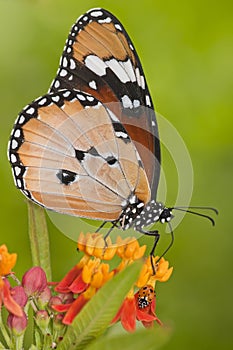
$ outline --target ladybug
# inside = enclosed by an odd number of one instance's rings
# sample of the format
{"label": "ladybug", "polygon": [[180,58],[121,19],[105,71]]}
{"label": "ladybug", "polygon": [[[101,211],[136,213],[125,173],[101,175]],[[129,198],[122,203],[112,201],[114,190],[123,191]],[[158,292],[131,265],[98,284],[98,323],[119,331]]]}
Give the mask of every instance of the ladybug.
{"label": "ladybug", "polygon": [[151,304],[155,297],[155,293],[154,288],[150,285],[145,285],[144,287],[140,288],[138,292],[137,293],[137,301],[138,307],[139,309],[143,309],[147,307]]}

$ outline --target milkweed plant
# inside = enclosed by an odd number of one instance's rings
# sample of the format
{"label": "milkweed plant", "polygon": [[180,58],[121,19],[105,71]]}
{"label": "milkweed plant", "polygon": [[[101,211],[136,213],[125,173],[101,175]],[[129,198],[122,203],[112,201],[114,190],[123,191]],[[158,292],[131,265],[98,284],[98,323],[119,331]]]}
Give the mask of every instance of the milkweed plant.
{"label": "milkweed plant", "polygon": [[74,251],[77,256],[77,265],[69,267],[65,276],[61,276],[60,281],[52,281],[49,248],[49,240],[44,209],[29,201],[29,237],[32,255],[32,267],[21,276],[16,276],[14,269],[17,259],[17,254],[11,252],[4,242],[0,242],[0,349],[26,349],[25,344],[31,339],[28,349],[32,350],[47,349],[86,349],[90,350],[105,349],[157,349],[170,337],[168,329],[156,314],[156,303],[155,286],[157,282],[166,282],[171,276],[173,269],[165,259],[157,256],[152,258],[145,256],[146,246],[141,246],[136,238],[128,237],[124,238],[118,237],[114,244],[109,236],[106,243],[101,233],[80,233],[77,244],[79,255]]}

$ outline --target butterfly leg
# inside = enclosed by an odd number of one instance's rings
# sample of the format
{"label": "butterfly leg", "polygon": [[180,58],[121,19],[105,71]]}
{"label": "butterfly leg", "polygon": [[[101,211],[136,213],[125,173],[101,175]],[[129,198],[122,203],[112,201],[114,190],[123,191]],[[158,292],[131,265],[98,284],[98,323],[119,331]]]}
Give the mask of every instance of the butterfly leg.
{"label": "butterfly leg", "polygon": [[104,221],[98,228],[95,232],[96,233],[97,233],[104,227],[107,222],[108,221]]}
{"label": "butterfly leg", "polygon": [[160,235],[158,231],[159,230],[149,231],[145,231],[141,229],[141,230],[138,231],[141,232],[141,233],[149,236],[153,236],[154,237],[154,241],[153,246],[150,253],[151,266],[152,266],[154,276],[156,273],[156,269],[153,262],[154,253],[160,237]]}
{"label": "butterfly leg", "polygon": [[[116,227],[117,227],[118,223],[119,220],[114,221],[112,223],[112,227],[110,227],[110,228],[104,237],[105,245],[105,249],[108,245],[107,242],[107,238],[110,234],[112,230]],[[105,226],[103,224],[102,223],[101,227]],[[107,223],[106,221],[105,223]]]}

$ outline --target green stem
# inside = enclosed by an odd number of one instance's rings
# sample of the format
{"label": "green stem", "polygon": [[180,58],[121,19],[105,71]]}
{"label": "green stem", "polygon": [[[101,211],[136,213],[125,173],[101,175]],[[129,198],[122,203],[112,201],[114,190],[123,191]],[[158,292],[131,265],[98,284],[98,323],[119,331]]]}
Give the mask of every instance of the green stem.
{"label": "green stem", "polygon": [[30,201],[28,201],[29,230],[29,236],[31,248],[32,258],[33,265],[42,267],[46,273],[48,279],[50,282],[52,277],[51,274],[50,255],[49,240],[49,236],[47,226],[46,218],[44,209]]}
{"label": "green stem", "polygon": [[5,341],[9,348],[10,348],[11,344],[11,340],[7,331],[5,327],[2,319],[2,314],[0,309],[0,329],[3,337]]}

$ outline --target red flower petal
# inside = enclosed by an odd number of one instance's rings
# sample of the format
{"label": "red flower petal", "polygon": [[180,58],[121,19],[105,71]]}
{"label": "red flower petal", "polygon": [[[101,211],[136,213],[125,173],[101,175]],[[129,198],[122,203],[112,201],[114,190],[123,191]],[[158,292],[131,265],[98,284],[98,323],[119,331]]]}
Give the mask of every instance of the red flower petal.
{"label": "red flower petal", "polygon": [[55,289],[57,292],[66,293],[70,292],[70,288],[69,287],[73,282],[81,273],[82,270],[75,265],[65,276],[58,284]]}
{"label": "red flower petal", "polygon": [[63,324],[71,324],[76,315],[80,312],[83,307],[88,301],[88,299],[85,299],[83,295],[80,295],[71,305],[64,318],[63,319]]}
{"label": "red flower petal", "polygon": [[3,283],[1,287],[0,295],[0,297],[2,293],[2,298],[4,305],[9,312],[16,316],[21,317],[23,316],[23,312],[21,307],[20,306],[12,297],[10,293],[10,290],[7,284],[3,281]]}
{"label": "red flower petal", "polygon": [[136,325],[136,308],[135,299],[133,298],[126,298],[124,302],[122,311],[121,316],[121,322],[125,330],[131,332],[135,331]]}
{"label": "red flower petal", "polygon": [[79,294],[83,292],[87,289],[88,285],[88,284],[83,281],[81,273],[78,277],[76,277],[72,284],[69,287],[70,291],[71,291],[76,294]]}
{"label": "red flower petal", "polygon": [[72,303],[68,304],[63,304],[51,305],[52,309],[54,309],[56,311],[60,312],[64,312],[68,311],[72,304]]}
{"label": "red flower petal", "polygon": [[137,310],[136,314],[137,318],[137,320],[142,321],[150,322],[156,320],[157,317],[154,315],[152,315],[144,311],[143,312],[143,308],[142,310]]}
{"label": "red flower petal", "polygon": [[120,319],[122,311],[124,304],[125,303],[123,303],[120,308],[116,315],[111,322],[111,324],[114,324],[115,323]]}
{"label": "red flower petal", "polygon": [[[148,322],[142,321],[142,325],[143,324],[145,328],[149,328],[153,326],[154,322],[155,321],[150,322]],[[156,316],[155,320],[160,326],[163,326],[163,324],[161,320]]]}

